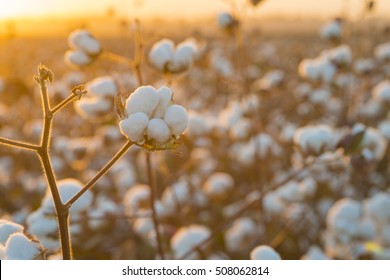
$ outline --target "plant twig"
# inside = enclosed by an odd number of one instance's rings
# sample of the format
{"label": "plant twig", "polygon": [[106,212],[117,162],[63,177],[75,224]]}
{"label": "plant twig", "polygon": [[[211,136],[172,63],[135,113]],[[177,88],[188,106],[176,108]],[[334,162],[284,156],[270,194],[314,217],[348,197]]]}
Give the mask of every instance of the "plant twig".
{"label": "plant twig", "polygon": [[5,146],[11,147],[25,149],[23,150],[37,151],[39,148],[39,146],[32,144],[23,142],[0,137],[0,144],[4,145]]}
{"label": "plant twig", "polygon": [[126,143],[114,156],[94,177],[74,196],[68,201],[65,205],[66,208],[70,208],[72,205],[74,203],[88,190],[93,187],[98,180],[107,173],[112,166],[121,158],[123,157],[123,156],[133,144],[129,139]]}

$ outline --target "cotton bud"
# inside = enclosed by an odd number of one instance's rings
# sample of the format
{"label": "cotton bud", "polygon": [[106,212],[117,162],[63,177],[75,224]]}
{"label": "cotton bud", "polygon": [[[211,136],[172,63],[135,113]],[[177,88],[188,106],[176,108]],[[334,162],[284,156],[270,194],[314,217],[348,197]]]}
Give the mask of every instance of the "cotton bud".
{"label": "cotton bud", "polygon": [[182,72],[190,68],[191,64],[192,65],[198,51],[197,45],[192,41],[185,41],[179,44],[175,47],[174,43],[168,39],[164,39],[155,43],[149,53],[149,60],[154,67],[159,70],[163,72],[167,72],[174,73]]}
{"label": "cotton bud", "polygon": [[264,245],[260,245],[253,249],[250,254],[250,258],[253,260],[281,260],[281,258],[279,254],[272,248],[268,246]]}

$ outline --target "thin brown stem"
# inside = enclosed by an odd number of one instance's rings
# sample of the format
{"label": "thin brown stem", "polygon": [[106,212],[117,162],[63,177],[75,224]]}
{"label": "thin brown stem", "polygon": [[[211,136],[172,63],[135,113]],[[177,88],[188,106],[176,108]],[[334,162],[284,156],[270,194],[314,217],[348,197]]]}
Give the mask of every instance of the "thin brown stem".
{"label": "thin brown stem", "polygon": [[153,168],[151,160],[151,154],[147,152],[146,154],[147,170],[148,179],[148,183],[150,187],[150,205],[152,212],[152,217],[154,229],[156,234],[156,238],[158,250],[160,256],[162,260],[165,260],[165,256],[161,240],[161,237],[159,229],[159,224],[156,210],[155,206],[156,196],[156,182],[153,170]]}
{"label": "thin brown stem", "polygon": [[37,151],[39,148],[39,146],[32,144],[23,142],[0,137],[0,144],[5,146],[17,148],[24,149],[24,150]]}
{"label": "thin brown stem", "polygon": [[114,53],[108,52],[103,52],[100,56],[100,57],[109,61],[115,62],[121,64],[131,67],[133,67],[135,66],[135,62],[133,60],[129,59],[128,58]]}
{"label": "thin brown stem", "polygon": [[88,190],[92,188],[99,179],[106,174],[109,170],[119,159],[123,157],[123,156],[133,144],[129,139],[126,143],[114,156],[94,177],[73,197],[68,201],[65,205],[66,208],[70,208],[72,205],[74,203]]}
{"label": "thin brown stem", "polygon": [[79,96],[73,93],[57,105],[51,110],[51,114],[53,115],[62,109],[70,103],[78,98],[79,98]]}

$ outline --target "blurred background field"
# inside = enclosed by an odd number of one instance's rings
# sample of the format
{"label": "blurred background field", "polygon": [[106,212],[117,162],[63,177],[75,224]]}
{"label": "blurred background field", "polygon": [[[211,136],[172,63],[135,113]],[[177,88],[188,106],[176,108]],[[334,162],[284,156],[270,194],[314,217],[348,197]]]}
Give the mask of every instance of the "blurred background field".
{"label": "blurred background field", "polygon": [[[188,129],[177,150],[153,153],[153,158],[157,173],[158,205],[163,245],[169,258],[180,258],[194,245],[189,241],[204,233],[212,239],[183,257],[209,259],[248,259],[254,247],[264,244],[273,247],[283,259],[390,259],[390,171],[388,142],[390,138],[389,94],[390,58],[390,25],[388,1],[291,1],[296,5],[283,7],[282,1],[266,0],[255,8],[247,1],[213,1],[209,8],[194,1],[194,16],[188,15],[192,1],[186,1],[188,8],[176,17],[182,4],[175,8],[158,6],[156,1],[106,1],[87,14],[88,7],[74,5],[64,15],[54,8],[31,12],[8,8],[9,14],[0,11],[0,83],[0,136],[37,143],[42,128],[39,90],[32,80],[38,64],[45,64],[55,73],[55,82],[49,88],[53,104],[65,99],[74,85],[89,83],[100,76],[111,76],[121,92],[132,93],[137,87],[137,79],[128,67],[100,59],[81,69],[70,66],[63,60],[68,47],[68,34],[77,29],[86,29],[101,42],[102,49],[130,58],[134,57],[134,20],[139,19],[144,41],[145,53],[142,69],[146,82],[158,88],[167,83],[166,77],[157,71],[148,59],[148,54],[154,43],[166,37],[178,44],[191,36],[198,44],[201,55],[186,72],[172,75],[171,85],[176,103],[186,107],[190,117]],[[75,259],[158,259],[148,204],[142,184],[146,183],[145,161],[141,149],[133,148],[93,189],[93,201],[90,208],[71,217]],[[101,118],[87,118],[72,104],[55,118],[51,153],[57,179],[74,178],[86,183],[125,141],[118,128],[118,118],[114,109]],[[59,258],[53,214],[39,212],[47,189],[38,159],[26,152],[0,147],[0,217],[21,224],[40,240],[49,258]],[[232,32],[218,25],[218,14],[232,11],[240,15],[240,25]],[[341,33],[333,39],[323,34],[324,25],[342,21]],[[354,136],[355,131],[366,131],[350,152],[341,140],[348,135]],[[319,58],[313,68],[330,67],[326,70],[305,68],[302,62]],[[313,129],[308,139],[298,138],[302,128]],[[155,5],[151,13],[147,14],[149,5]],[[234,2],[244,6],[234,9]]]}

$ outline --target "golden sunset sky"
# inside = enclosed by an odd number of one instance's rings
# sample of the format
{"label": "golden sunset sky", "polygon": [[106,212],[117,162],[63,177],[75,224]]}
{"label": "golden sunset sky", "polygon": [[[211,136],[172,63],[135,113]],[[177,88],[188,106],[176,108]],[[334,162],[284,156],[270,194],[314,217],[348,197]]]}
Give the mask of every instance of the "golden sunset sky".
{"label": "golden sunset sky", "polygon": [[[123,15],[125,14],[134,17],[183,18],[211,17],[220,11],[229,10],[229,0],[0,0],[0,19],[13,19],[23,17],[47,17],[56,18],[64,16],[102,15],[107,11],[108,7],[113,7]],[[280,15],[287,16],[314,16],[327,17],[339,14],[343,10],[348,9],[350,16],[357,14],[362,10],[365,0],[266,0],[263,5],[250,13],[265,16],[276,16]],[[390,0],[376,0],[376,14],[384,16],[390,14]],[[234,0],[237,2],[244,2],[249,0]]]}

